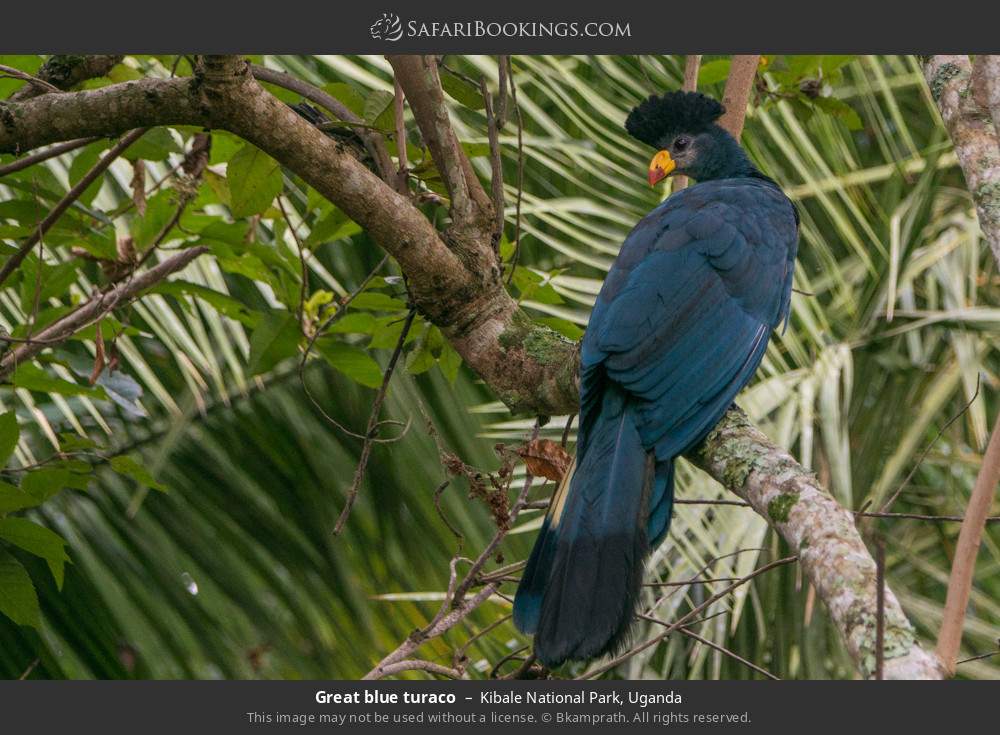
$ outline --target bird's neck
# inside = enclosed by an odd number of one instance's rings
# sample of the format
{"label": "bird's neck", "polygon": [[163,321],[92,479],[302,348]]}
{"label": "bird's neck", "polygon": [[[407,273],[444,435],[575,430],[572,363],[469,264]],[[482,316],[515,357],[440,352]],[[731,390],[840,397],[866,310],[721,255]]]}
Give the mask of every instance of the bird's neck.
{"label": "bird's neck", "polygon": [[751,161],[745,151],[735,139],[727,131],[715,125],[712,134],[715,143],[700,167],[699,175],[694,176],[699,182],[717,179],[760,176],[760,172]]}

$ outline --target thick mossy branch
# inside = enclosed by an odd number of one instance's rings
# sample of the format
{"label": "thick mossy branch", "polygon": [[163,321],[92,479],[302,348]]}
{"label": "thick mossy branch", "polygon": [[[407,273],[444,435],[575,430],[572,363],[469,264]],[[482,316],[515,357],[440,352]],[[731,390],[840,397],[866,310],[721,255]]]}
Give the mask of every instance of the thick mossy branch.
{"label": "thick mossy branch", "polygon": [[[864,676],[871,677],[875,672],[876,604],[876,566],[858,532],[851,514],[842,508],[788,452],[772,443],[740,409],[733,407],[706,439],[688,458],[745,500],[776,529],[799,556],[801,566],[823,600],[836,627],[841,631],[853,659]],[[885,679],[941,679],[944,673],[936,658],[919,648],[914,631],[893,592],[885,589]]]}
{"label": "thick mossy branch", "polygon": [[[394,257],[406,277],[409,297],[420,312],[438,327],[470,367],[515,411],[543,415],[575,413],[579,402],[577,345],[530,320],[506,292],[491,241],[490,202],[453,137],[442,127],[448,120],[434,66],[423,60],[393,58],[393,66],[402,73],[408,101],[431,139],[435,161],[457,193],[465,195],[459,226],[442,235],[412,201],[363,166],[350,152],[302,118],[257,83],[242,58],[205,56],[193,78],[136,81],[83,92],[44,94],[22,102],[0,102],[0,152],[21,152],[47,144],[89,136],[116,136],[135,128],[185,124],[228,130],[267,152],[325,196],[368,232],[373,241]],[[738,411],[730,411],[692,458],[713,477],[748,500],[800,554],[803,565],[862,672],[869,676],[873,667],[875,627],[874,562],[863,545],[851,518],[789,454],[772,443]],[[935,660],[920,649],[894,595],[886,593],[886,676],[897,678],[941,678]]]}
{"label": "thick mossy branch", "polygon": [[[924,73],[930,90],[951,138],[969,190],[975,202],[981,229],[999,265],[1000,263],[1000,145],[997,140],[1000,133],[994,126],[989,105],[992,100],[989,93],[1000,88],[1000,64],[981,64],[974,80],[972,63],[967,55],[936,55],[925,58]],[[995,92],[995,97],[1000,98],[1000,92]],[[1000,119],[1000,107],[996,113]]]}

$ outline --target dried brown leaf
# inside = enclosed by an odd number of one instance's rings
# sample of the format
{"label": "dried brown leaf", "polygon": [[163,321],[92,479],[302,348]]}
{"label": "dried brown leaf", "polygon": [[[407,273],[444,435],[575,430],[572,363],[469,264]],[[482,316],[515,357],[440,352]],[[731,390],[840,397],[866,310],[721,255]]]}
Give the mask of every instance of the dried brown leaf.
{"label": "dried brown leaf", "polygon": [[146,181],[146,168],[145,163],[142,159],[138,159],[133,162],[133,175],[130,184],[132,192],[132,200],[140,217],[144,216],[146,211],[146,193],[145,189]]}
{"label": "dried brown leaf", "polygon": [[91,374],[89,378],[90,385],[94,385],[99,378],[106,365],[105,354],[105,346],[102,333],[102,322],[98,321],[96,325],[95,350],[94,366]]}
{"label": "dried brown leaf", "polygon": [[526,443],[516,450],[517,454],[522,457],[528,470],[532,475],[544,477],[555,482],[559,482],[565,474],[571,462],[571,457],[558,442],[547,439],[536,439]]}

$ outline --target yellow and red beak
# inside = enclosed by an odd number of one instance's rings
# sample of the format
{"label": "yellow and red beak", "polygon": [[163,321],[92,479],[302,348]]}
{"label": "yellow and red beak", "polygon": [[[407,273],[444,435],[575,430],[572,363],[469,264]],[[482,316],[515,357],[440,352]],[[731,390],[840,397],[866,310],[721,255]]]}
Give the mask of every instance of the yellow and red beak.
{"label": "yellow and red beak", "polygon": [[650,163],[648,171],[648,180],[650,186],[654,186],[660,181],[668,176],[675,168],[676,164],[667,150],[660,150],[653,158]]}

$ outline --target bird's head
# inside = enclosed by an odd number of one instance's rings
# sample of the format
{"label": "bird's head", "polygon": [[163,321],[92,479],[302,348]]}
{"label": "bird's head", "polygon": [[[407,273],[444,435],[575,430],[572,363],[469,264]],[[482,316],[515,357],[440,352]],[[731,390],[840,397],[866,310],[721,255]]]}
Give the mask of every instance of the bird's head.
{"label": "bird's head", "polygon": [[753,165],[737,141],[715,121],[726,111],[719,102],[703,94],[695,92],[673,91],[660,96],[651,96],[632,110],[626,119],[626,131],[635,138],[657,149],[648,169],[648,179],[651,186],[673,174],[683,174],[699,181],[745,175],[753,171]]}

